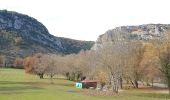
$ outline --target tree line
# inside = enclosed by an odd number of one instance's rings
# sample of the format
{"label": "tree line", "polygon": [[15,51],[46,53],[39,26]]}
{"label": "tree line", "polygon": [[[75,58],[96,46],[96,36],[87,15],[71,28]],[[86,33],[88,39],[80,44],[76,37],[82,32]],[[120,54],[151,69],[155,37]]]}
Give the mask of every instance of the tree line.
{"label": "tree line", "polygon": [[[48,75],[52,80],[54,76],[59,74],[65,76],[68,80],[75,81],[80,81],[84,79],[97,80],[99,81],[101,91],[105,87],[111,88],[113,92],[118,93],[120,88],[125,88],[127,84],[131,84],[132,88],[139,88],[139,82],[143,82],[147,85],[153,86],[153,83],[159,81],[167,83],[170,91],[170,43],[168,39],[160,40],[145,41],[133,40],[128,40],[121,38],[118,35],[114,42],[107,43],[100,48],[96,50],[82,51],[77,54],[63,55],[47,54],[43,54],[39,53],[32,56],[27,57],[23,59],[17,57],[15,61],[15,66],[24,66],[25,72],[37,75],[42,79],[44,78],[44,75]],[[0,61],[1,63],[1,56]]]}

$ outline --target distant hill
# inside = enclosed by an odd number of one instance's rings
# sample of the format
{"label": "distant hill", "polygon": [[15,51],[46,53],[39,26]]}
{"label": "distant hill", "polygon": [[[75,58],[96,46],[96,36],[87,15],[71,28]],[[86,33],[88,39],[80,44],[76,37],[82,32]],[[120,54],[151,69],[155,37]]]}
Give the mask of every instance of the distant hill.
{"label": "distant hill", "polygon": [[170,24],[143,24],[145,25],[129,26],[125,26],[117,27],[111,30],[109,30],[105,33],[99,36],[97,40],[92,48],[93,49],[97,49],[103,47],[104,44],[105,46],[105,44],[113,42],[118,39],[133,40],[141,41],[146,42],[152,40],[162,40],[167,39],[168,35],[167,32],[170,32]]}
{"label": "distant hill", "polygon": [[24,57],[37,53],[49,53],[62,54],[66,54],[77,53],[82,50],[87,50],[91,48],[93,46],[94,42],[90,41],[82,41],[65,38],[60,37],[56,37],[50,34],[45,26],[41,23],[35,19],[26,15],[15,12],[8,11],[4,10],[0,10],[0,55],[5,55],[7,59],[13,60],[14,59],[17,57]]}

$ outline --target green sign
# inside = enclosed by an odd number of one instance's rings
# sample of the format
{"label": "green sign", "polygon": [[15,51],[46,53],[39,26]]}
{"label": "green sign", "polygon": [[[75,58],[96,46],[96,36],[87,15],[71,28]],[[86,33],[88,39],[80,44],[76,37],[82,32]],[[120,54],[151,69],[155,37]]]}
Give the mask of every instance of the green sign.
{"label": "green sign", "polygon": [[82,83],[78,83],[77,81],[76,86],[76,88],[82,88]]}

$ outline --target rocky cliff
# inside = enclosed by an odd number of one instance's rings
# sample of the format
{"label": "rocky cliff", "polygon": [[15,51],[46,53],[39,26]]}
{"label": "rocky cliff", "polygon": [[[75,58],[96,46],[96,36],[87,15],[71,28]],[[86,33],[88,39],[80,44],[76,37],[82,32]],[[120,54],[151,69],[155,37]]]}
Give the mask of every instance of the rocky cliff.
{"label": "rocky cliff", "polygon": [[77,53],[81,50],[83,50],[90,49],[94,43],[95,42],[87,41],[81,41],[70,39],[60,37],[56,37],[50,34],[45,26],[41,23],[35,19],[26,15],[15,12],[8,11],[4,10],[1,10],[0,13],[0,55],[4,55],[8,58],[14,59],[16,57],[23,57],[31,55],[37,53],[41,52],[44,53],[54,53],[59,54],[57,53],[64,54]]}
{"label": "rocky cliff", "polygon": [[163,39],[167,38],[167,36],[166,32],[170,31],[170,25],[168,24],[143,24],[145,25],[131,26],[126,26],[116,27],[115,29],[109,30],[105,33],[99,36],[95,44],[92,49],[97,49],[101,47],[105,44],[107,44],[107,43],[116,41],[118,39],[135,40],[147,41],[157,39]]}

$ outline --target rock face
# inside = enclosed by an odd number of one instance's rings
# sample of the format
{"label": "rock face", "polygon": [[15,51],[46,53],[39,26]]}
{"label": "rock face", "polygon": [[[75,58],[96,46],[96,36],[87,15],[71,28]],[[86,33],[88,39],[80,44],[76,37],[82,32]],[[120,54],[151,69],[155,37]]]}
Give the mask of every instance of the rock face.
{"label": "rock face", "polygon": [[90,49],[94,43],[95,42],[87,41],[81,41],[70,39],[58,37],[56,37],[50,34],[49,33],[46,27],[41,23],[35,19],[26,15],[21,14],[16,12],[12,12],[4,10],[1,10],[0,13],[0,55],[4,55],[8,57],[6,58],[24,57],[30,55],[41,52],[44,53],[54,53],[59,54],[57,53],[64,54],[77,53],[81,50],[84,49],[82,50]]}
{"label": "rock face", "polygon": [[100,35],[92,49],[97,49],[101,47],[105,44],[109,42],[113,42],[117,39],[135,40],[148,41],[148,40],[159,39],[163,39],[167,38],[166,33],[168,31],[170,31],[170,25],[168,24],[144,24],[146,25],[132,26],[123,26],[115,28],[116,29],[109,30],[105,33],[102,35]]}

